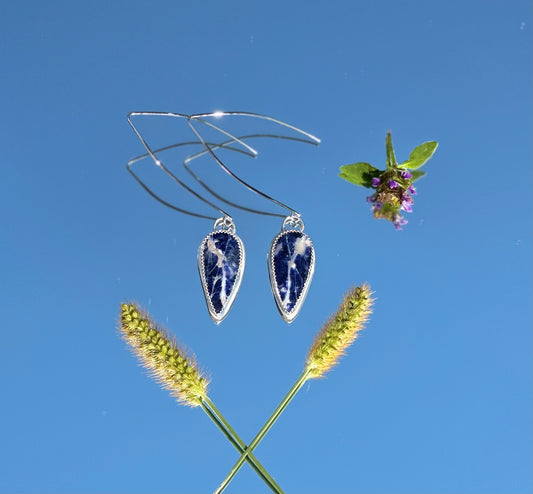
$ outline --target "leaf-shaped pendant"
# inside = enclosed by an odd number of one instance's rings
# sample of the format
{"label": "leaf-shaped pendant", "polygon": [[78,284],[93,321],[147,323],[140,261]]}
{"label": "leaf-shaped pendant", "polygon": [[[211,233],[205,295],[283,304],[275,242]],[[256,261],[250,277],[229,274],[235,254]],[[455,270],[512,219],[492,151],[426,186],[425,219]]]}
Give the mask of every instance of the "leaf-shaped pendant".
{"label": "leaf-shaped pendant", "polygon": [[209,313],[214,322],[218,324],[226,317],[234,301],[240,286],[245,264],[245,253],[243,244],[240,238],[232,232],[220,230],[209,233],[202,242],[198,251],[198,266],[204,293]]}
{"label": "leaf-shaped pendant", "polygon": [[315,264],[315,254],[313,245],[309,236],[300,231],[294,230],[284,230],[274,238],[271,246],[268,261],[269,274],[272,292],[279,311],[286,322],[291,323],[297,315],[304,301],[313,276]]}

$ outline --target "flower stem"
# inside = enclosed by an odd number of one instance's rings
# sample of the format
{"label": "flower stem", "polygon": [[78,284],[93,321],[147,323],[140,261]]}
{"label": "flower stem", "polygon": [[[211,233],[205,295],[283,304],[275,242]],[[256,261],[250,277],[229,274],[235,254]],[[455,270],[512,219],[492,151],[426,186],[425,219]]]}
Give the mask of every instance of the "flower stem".
{"label": "flower stem", "polygon": [[[202,408],[211,419],[219,428],[234,447],[242,454],[247,450],[247,446],[238,435],[212,401],[205,395],[201,404]],[[268,473],[252,453],[246,456],[246,460],[274,493],[279,494],[283,494],[283,490]]]}
{"label": "flower stem", "polygon": [[290,402],[308,379],[310,373],[309,369],[304,371],[294,384],[264,425],[241,456],[227,476],[217,489],[214,494],[221,494],[226,488],[252,452],[257,446]]}
{"label": "flower stem", "polygon": [[389,130],[386,137],[386,143],[387,165],[387,169],[393,168],[394,167],[398,165],[396,161],[396,159],[393,148],[391,134]]}

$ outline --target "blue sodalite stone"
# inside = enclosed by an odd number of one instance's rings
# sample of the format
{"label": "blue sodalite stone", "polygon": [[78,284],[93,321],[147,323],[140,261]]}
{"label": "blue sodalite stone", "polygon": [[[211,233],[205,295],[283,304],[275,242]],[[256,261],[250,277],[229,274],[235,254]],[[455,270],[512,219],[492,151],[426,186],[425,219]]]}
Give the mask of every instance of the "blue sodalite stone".
{"label": "blue sodalite stone", "polygon": [[281,308],[288,314],[295,306],[304,289],[305,284],[309,277],[313,259],[313,248],[311,240],[306,234],[296,231],[287,231],[279,236],[272,247],[272,260],[276,285],[280,298]]}
{"label": "blue sodalite stone", "polygon": [[229,233],[220,231],[211,233],[204,241],[203,250],[203,267],[207,291],[206,295],[209,297],[216,313],[219,314],[224,308],[231,294],[237,278],[239,274],[240,262],[242,258],[238,241]]}

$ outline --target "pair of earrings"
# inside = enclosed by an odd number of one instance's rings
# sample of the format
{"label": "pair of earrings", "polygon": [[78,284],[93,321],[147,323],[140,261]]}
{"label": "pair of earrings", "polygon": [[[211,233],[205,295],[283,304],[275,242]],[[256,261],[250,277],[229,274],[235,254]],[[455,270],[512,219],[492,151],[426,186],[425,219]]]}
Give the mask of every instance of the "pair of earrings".
{"label": "pair of earrings", "polygon": [[[174,148],[187,145],[201,145],[203,149],[195,154],[188,156],[183,163],[185,168],[201,186],[218,199],[240,209],[257,214],[284,217],[281,231],[272,241],[268,257],[268,270],[272,292],[279,311],[285,321],[289,323],[296,317],[305,299],[314,272],[315,262],[314,248],[309,236],[303,232],[304,226],[299,213],[244,181],[225,165],[214,151],[221,148],[239,152],[255,157],[258,153],[244,141],[250,138],[268,137],[291,140],[318,145],[319,139],[289,124],[261,114],[242,112],[219,112],[191,115],[157,112],[133,112],[128,115],[128,122],[148,152],[129,161],[127,169],[141,186],[154,198],[166,206],[182,213],[202,218],[215,220],[213,229],[200,244],[197,257],[201,282],[209,313],[214,322],[218,324],[226,317],[239,290],[245,265],[245,250],[242,240],[236,235],[235,226],[230,215],[183,182],[163,164],[157,155]],[[206,185],[188,166],[191,161],[208,153],[224,171],[251,191],[291,212],[287,217],[238,205],[225,199]],[[156,195],[132,170],[131,164],[151,156],[156,165],[178,184],[198,199],[221,213],[222,217],[216,218],[189,211],[175,206]],[[132,122],[134,116],[184,117],[199,141],[177,143],[153,151]],[[253,134],[236,137],[205,118],[210,117],[220,117],[226,115],[234,115],[264,119],[303,134],[306,138],[269,134]],[[217,143],[207,142],[191,122],[202,123],[228,137],[225,141]]]}
{"label": "pair of earrings", "polygon": [[[268,257],[268,270],[272,292],[279,311],[285,321],[289,323],[295,319],[305,299],[314,272],[315,260],[314,248],[310,237],[303,232],[303,222],[299,216],[292,215],[285,218],[281,231],[272,241]],[[245,265],[245,252],[242,240],[235,233],[235,226],[231,218],[225,217],[216,221],[212,232],[205,237],[198,250],[198,266],[208,310],[213,320],[217,323],[221,322],[227,314],[239,289]]]}

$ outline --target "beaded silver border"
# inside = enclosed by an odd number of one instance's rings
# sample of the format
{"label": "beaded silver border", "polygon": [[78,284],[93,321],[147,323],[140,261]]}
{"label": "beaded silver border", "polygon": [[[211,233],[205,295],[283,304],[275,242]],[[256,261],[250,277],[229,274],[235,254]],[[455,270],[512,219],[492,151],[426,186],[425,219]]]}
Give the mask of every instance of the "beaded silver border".
{"label": "beaded silver border", "polygon": [[[245,250],[242,240],[235,234],[231,232],[223,230],[213,230],[203,239],[198,249],[197,259],[199,272],[204,295],[206,302],[207,308],[212,319],[217,325],[226,317],[230,309],[239,290],[242,279],[245,266]],[[220,313],[217,313],[209,296],[207,282],[205,275],[205,261],[203,251],[208,238],[215,233],[224,233],[234,238],[237,242],[240,250],[239,263],[237,274],[233,288],[227,300]]]}
{"label": "beaded silver border", "polygon": [[[272,241],[267,259],[268,270],[271,288],[278,310],[285,321],[290,324],[297,316],[305,299],[314,274],[316,256],[314,246],[312,240],[307,234],[300,230],[291,229],[289,230],[282,230]],[[304,284],[302,291],[291,311],[287,311],[283,306],[281,297],[277,285],[275,276],[274,255],[274,248],[279,238],[286,234],[291,232],[300,233],[308,238],[310,242],[312,250],[311,260],[309,274]]]}

